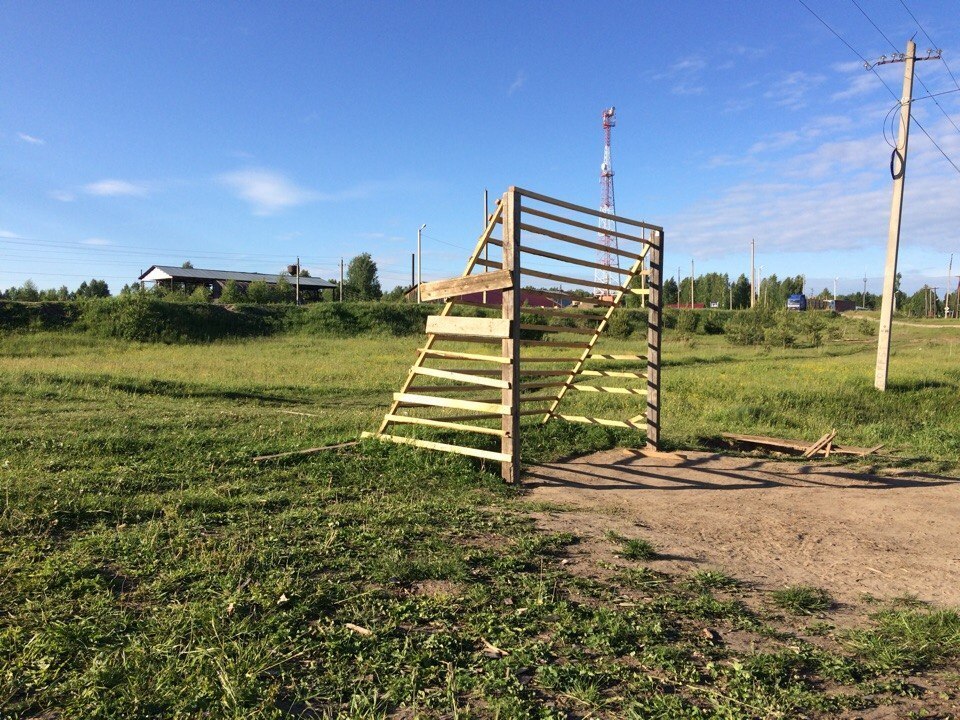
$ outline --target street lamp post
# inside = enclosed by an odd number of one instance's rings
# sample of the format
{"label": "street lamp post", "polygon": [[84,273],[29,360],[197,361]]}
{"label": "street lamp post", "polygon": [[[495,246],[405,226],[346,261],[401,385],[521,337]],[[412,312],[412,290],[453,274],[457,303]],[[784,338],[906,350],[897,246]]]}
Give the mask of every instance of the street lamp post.
{"label": "street lamp post", "polygon": [[426,228],[426,222],[419,227],[417,235],[417,302],[421,303],[422,268],[421,238],[422,230]]}

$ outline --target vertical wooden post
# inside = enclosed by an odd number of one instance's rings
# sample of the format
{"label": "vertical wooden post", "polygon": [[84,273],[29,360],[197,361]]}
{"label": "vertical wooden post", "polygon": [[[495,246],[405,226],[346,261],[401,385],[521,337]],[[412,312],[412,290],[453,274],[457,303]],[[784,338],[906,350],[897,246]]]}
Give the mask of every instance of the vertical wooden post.
{"label": "vertical wooden post", "polygon": [[512,286],[502,292],[502,317],[510,322],[509,338],[502,340],[501,352],[503,357],[510,358],[511,362],[501,366],[501,379],[509,383],[509,387],[501,390],[501,403],[511,409],[511,413],[502,417],[501,428],[504,432],[501,441],[501,452],[511,455],[511,461],[501,463],[502,478],[509,483],[518,482],[520,473],[520,385],[519,381],[520,361],[520,318],[521,296],[520,271],[520,236],[521,196],[512,185],[503,197],[502,252],[502,268],[511,272]]}
{"label": "vertical wooden post", "polygon": [[647,435],[648,445],[657,451],[660,447],[660,401],[659,396],[660,380],[662,321],[662,306],[663,250],[664,234],[662,230],[651,233],[651,239],[655,239],[649,254],[650,269],[648,301],[647,404]]}
{"label": "vertical wooden post", "polygon": [[911,39],[907,44],[897,148],[894,156],[899,158],[899,169],[891,165],[894,178],[888,234],[888,239],[878,341],[878,348],[875,372],[875,388],[885,392],[887,384],[893,312],[895,307],[894,286],[896,277],[908,144],[908,140],[911,117],[911,107],[916,45]]}

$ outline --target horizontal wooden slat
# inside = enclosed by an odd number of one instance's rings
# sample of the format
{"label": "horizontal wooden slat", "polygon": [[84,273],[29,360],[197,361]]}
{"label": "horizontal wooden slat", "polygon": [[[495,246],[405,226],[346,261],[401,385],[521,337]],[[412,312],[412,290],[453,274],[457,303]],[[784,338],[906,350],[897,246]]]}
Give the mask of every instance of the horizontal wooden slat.
{"label": "horizontal wooden slat", "polygon": [[591,353],[588,357],[593,359],[612,360],[636,360],[645,361],[647,356],[637,355],[606,354],[598,354]]}
{"label": "horizontal wooden slat", "polygon": [[614,420],[583,416],[557,414],[554,416],[572,422],[601,425],[605,426],[631,428],[641,430],[646,429],[647,425],[626,421]]}
{"label": "horizontal wooden slat", "polygon": [[[526,246],[521,246],[521,252],[523,253],[555,260],[566,263],[603,270],[616,273],[623,275],[630,275],[631,271],[627,268],[611,267],[600,263],[542,250]],[[501,243],[497,243],[492,242],[490,243],[496,245]]]}
{"label": "horizontal wooden slat", "polygon": [[511,462],[512,458],[509,454],[466,447],[394,435],[363,432],[361,438],[371,438],[383,441],[414,446],[429,449],[453,453],[501,462]]}
{"label": "horizontal wooden slat", "polygon": [[482,362],[489,362],[506,365],[511,363],[511,358],[494,355],[469,353],[452,351],[440,350],[429,348],[422,348],[417,351],[428,357],[448,359],[467,360]]}
{"label": "horizontal wooden slat", "polygon": [[[597,233],[599,233],[599,227],[562,216],[553,214],[533,207],[523,207],[522,212],[553,221]],[[651,244],[652,240],[612,230],[604,229],[603,233],[611,236],[647,244]]]}
{"label": "horizontal wooden slat", "polygon": [[424,283],[420,287],[420,298],[424,301],[480,292],[506,289],[512,287],[511,272],[504,270],[497,272],[484,273]]}
{"label": "horizontal wooden slat", "polygon": [[[612,292],[619,292],[623,290],[623,286],[605,283],[599,281],[560,275],[521,267],[520,271],[522,275],[544,279],[548,279],[557,282],[585,287],[606,289]],[[477,265],[494,268],[498,268],[502,265],[500,262],[477,259]]]}
{"label": "horizontal wooden slat", "polygon": [[[459,394],[466,393],[489,392],[489,389],[476,385],[459,385],[449,384],[447,385],[411,386],[407,388],[407,392],[416,393],[442,393],[446,392]],[[556,386],[561,386],[566,384],[566,382],[546,381],[530,381],[519,385],[521,391],[543,387]],[[569,376],[569,371],[562,373]],[[496,399],[490,401],[493,403]],[[486,399],[481,402],[487,402]]]}
{"label": "horizontal wooden slat", "polygon": [[645,295],[649,295],[651,289],[647,288],[629,288],[627,291],[628,293],[641,296]]}
{"label": "horizontal wooden slat", "polygon": [[[443,419],[447,421],[470,420],[493,419],[502,417],[497,414],[477,414],[475,415],[465,415],[443,416]],[[544,409],[537,409],[535,410],[522,410],[517,414],[521,416],[544,415]]]}
{"label": "horizontal wooden slat", "polygon": [[501,415],[507,415],[511,412],[508,406],[498,404],[457,399],[406,393],[394,393],[393,397],[394,401],[407,405],[416,406],[427,406],[444,407],[488,413],[495,413]]}
{"label": "horizontal wooden slat", "polygon": [[524,306],[522,310],[529,313],[542,315],[550,317],[560,317],[575,320],[583,320],[601,322],[604,318],[603,313],[580,313],[562,308],[552,308],[530,307]]}
{"label": "horizontal wooden slat", "polygon": [[580,348],[585,349],[590,347],[590,343],[543,340],[519,340],[521,346],[540,346],[564,348]]}
{"label": "horizontal wooden slat", "polygon": [[615,371],[581,370],[578,375],[588,376],[603,377],[632,378],[642,379],[647,377],[647,373],[641,372]]}
{"label": "horizontal wooden slat", "polygon": [[[449,421],[426,418],[388,414],[385,418],[389,423],[421,425],[458,431],[471,432],[498,436],[502,437],[505,433],[502,429],[463,424]],[[500,417],[498,414],[494,417]]]}
{"label": "horizontal wooden slat", "polygon": [[427,334],[484,337],[503,339],[509,337],[510,321],[500,318],[480,318],[460,317],[445,315],[428,316],[426,326]]}
{"label": "horizontal wooden slat", "polygon": [[646,255],[646,251],[649,246],[645,246],[641,252],[624,250],[617,247],[609,247],[597,242],[585,240],[580,238],[526,223],[520,223],[521,230],[525,232],[550,238],[582,247],[605,252],[609,251],[612,254],[632,260],[638,260]]}
{"label": "horizontal wooden slat", "polygon": [[578,205],[520,188],[513,188],[522,196],[548,204],[600,218],[608,219],[620,223],[652,230],[662,230],[661,227],[621,216],[611,214],[598,211],[594,209]]}
{"label": "horizontal wooden slat", "polygon": [[521,364],[536,363],[553,363],[564,364],[574,362],[578,362],[580,358],[559,357],[555,358],[545,357],[521,357]]}
{"label": "horizontal wooden slat", "polygon": [[523,330],[528,330],[544,332],[557,333],[586,334],[593,335],[597,331],[594,329],[548,325],[530,324],[521,324],[520,327]]}
{"label": "horizontal wooden slat", "polygon": [[598,386],[593,386],[577,384],[572,384],[572,389],[583,392],[609,393],[614,394],[643,395],[647,395],[647,389]]}
{"label": "horizontal wooden slat", "polygon": [[422,366],[418,366],[411,369],[412,374],[434,377],[458,382],[495,388],[508,389],[510,385],[507,381],[497,378],[482,377],[465,373]]}

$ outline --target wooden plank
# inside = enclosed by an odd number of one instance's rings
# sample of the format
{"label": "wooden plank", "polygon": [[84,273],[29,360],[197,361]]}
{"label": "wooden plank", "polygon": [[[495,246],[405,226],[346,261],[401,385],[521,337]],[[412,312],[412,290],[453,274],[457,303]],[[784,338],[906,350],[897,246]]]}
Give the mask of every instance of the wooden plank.
{"label": "wooden plank", "polygon": [[[299,455],[312,454],[330,450],[336,450],[356,446],[359,441],[350,441],[331,445],[284,452],[275,454],[252,457],[252,462],[257,462],[288,457]],[[537,410],[530,413],[539,415],[543,411]]]}
{"label": "wooden plank", "polygon": [[612,387],[600,386],[593,386],[578,384],[572,384],[571,387],[576,390],[583,392],[592,392],[616,394],[644,395],[648,392],[646,388],[641,389],[633,388]]}
{"label": "wooden plank", "polygon": [[427,333],[437,335],[463,335],[477,337],[485,337],[502,339],[509,337],[510,329],[509,318],[485,318],[446,316],[440,316],[428,316],[426,326]]}
{"label": "wooden plank", "polygon": [[591,353],[589,356],[590,359],[613,360],[621,361],[624,360],[633,360],[646,361],[648,358],[642,355],[616,354],[595,354]]}
{"label": "wooden plank", "polygon": [[660,450],[660,376],[661,362],[660,357],[662,337],[662,297],[663,277],[662,266],[663,260],[664,234],[661,227],[651,234],[653,242],[650,255],[649,295],[647,299],[648,316],[647,349],[647,441],[649,446],[656,450]]}
{"label": "wooden plank", "polygon": [[803,457],[810,458],[830,442],[836,436],[837,432],[835,429],[823,436],[812,445],[803,453]]}
{"label": "wooden plank", "polygon": [[502,453],[461,446],[394,435],[365,432],[360,437],[375,439],[400,444],[409,445],[422,448],[458,454],[501,462],[511,462],[510,456]]}
{"label": "wooden plank", "polygon": [[429,376],[464,383],[489,387],[500,388],[508,387],[503,380],[496,378],[490,378],[482,377],[465,373],[428,367],[421,366],[413,369],[416,375]]}
{"label": "wooden plank", "polygon": [[[566,255],[564,255],[526,246],[521,248],[521,253],[528,254],[582,266],[594,268],[626,275],[629,274],[629,270],[616,267],[607,266],[600,263],[585,260]],[[497,245],[497,242],[491,240],[490,244]]]}
{"label": "wooden plank", "polygon": [[522,357],[522,364],[537,363],[556,363],[558,364],[563,363],[576,362],[577,358],[572,358],[558,357],[554,358],[548,357]]}
{"label": "wooden plank", "polygon": [[501,462],[501,475],[507,483],[518,483],[520,479],[520,384],[519,377],[521,345],[519,341],[519,326],[521,310],[520,259],[521,233],[520,223],[521,215],[521,197],[513,186],[503,196],[502,252],[503,268],[512,277],[511,288],[502,291],[502,319],[509,325],[501,343],[501,355],[511,359],[511,364],[502,366],[501,378],[507,386],[501,390],[501,404],[509,410],[501,420],[501,453],[506,459]]}
{"label": "wooden plank", "polygon": [[600,218],[612,220],[615,222],[643,228],[651,230],[660,230],[663,229],[658,226],[612,214],[598,211],[594,209],[578,205],[564,201],[521,188],[516,188],[517,192],[523,196],[537,201]]}
{"label": "wooden plank", "polygon": [[[593,225],[562,216],[553,214],[536,208],[526,207],[523,212],[529,214],[545,219],[590,231],[595,234],[599,231],[596,224]],[[623,239],[649,244],[651,241],[645,238],[616,231],[604,229],[604,234]]]}
{"label": "wooden plank", "polygon": [[[606,289],[616,293],[624,290],[624,286],[605,283],[599,281],[554,274],[528,268],[521,268],[521,275],[525,276],[551,280],[557,282],[585,287]],[[477,264],[483,266],[494,268],[501,268],[501,263],[485,260],[478,260]]]}
{"label": "wooden plank", "polygon": [[[458,431],[471,432],[498,436],[502,436],[502,430],[495,428],[484,427],[428,418],[424,418],[412,416],[397,415],[393,415],[389,418],[391,423],[421,425]],[[498,414],[493,417],[500,417]]]}
{"label": "wooden plank", "polygon": [[601,300],[592,296],[586,296],[550,290],[537,289],[537,294],[558,300],[567,300],[571,302],[579,303],[581,307],[595,307],[604,308],[611,307],[615,304],[611,301]]}
{"label": "wooden plank", "polygon": [[[812,446],[811,442],[790,439],[728,433],[721,433],[721,437],[732,442],[770,448],[777,451],[787,451],[804,452]],[[833,445],[831,453],[836,454],[862,456],[875,452],[885,446],[881,444],[871,448],[837,445]]]}
{"label": "wooden plank", "polygon": [[489,362],[501,364],[509,364],[512,360],[499,356],[459,352],[442,350],[436,350],[428,348],[422,348],[417,351],[427,357],[431,357],[441,359],[446,359],[469,360],[483,362]]}
{"label": "wooden plank", "polygon": [[[542,346],[547,347],[570,348],[588,348],[590,343],[566,341],[538,340],[521,340],[519,345],[526,347]],[[523,358],[525,362],[529,361],[525,358]]]}
{"label": "wooden plank", "polygon": [[504,271],[472,275],[424,283],[420,288],[421,300],[425,301],[445,298],[479,292],[504,289],[512,286],[512,280],[509,273]]}
{"label": "wooden plank", "polygon": [[569,244],[594,250],[605,251],[609,250],[611,254],[626,258],[632,261],[644,256],[646,252],[647,245],[640,252],[605,246],[603,244],[562,233],[526,223],[523,223],[521,227],[526,232],[560,241]]}
{"label": "wooden plank", "polygon": [[[498,419],[502,417],[500,414],[473,414],[469,415],[464,415],[442,416],[442,419],[448,421],[470,420],[493,419]],[[520,416],[543,415],[543,409],[538,409],[536,410],[522,410],[517,414]]]}
{"label": "wooden plank", "polygon": [[647,377],[646,372],[610,371],[586,370],[582,370],[577,374],[581,376],[604,377],[631,378],[638,379],[642,379]]}
{"label": "wooden plank", "polygon": [[614,420],[593,417],[558,414],[556,417],[572,422],[601,425],[605,426],[631,428],[641,430],[646,428],[646,424],[639,424],[628,421]]}
{"label": "wooden plank", "polygon": [[498,404],[457,399],[406,393],[394,393],[393,397],[395,401],[401,404],[411,406],[428,406],[443,407],[504,415],[509,415],[510,407]]}
{"label": "wooden plank", "polygon": [[[470,257],[467,262],[462,276],[467,276],[471,274],[482,251],[486,248],[487,242],[499,222],[502,212],[498,198],[496,210],[490,215],[486,228],[479,238]],[[427,352],[431,349],[437,338],[435,335],[428,335],[424,347],[414,363],[414,367],[422,365],[427,356]],[[407,377],[401,387],[401,392],[405,391],[413,382],[414,377],[413,373],[408,373]],[[448,315],[453,308],[453,303],[447,302],[442,310],[440,315]],[[382,433],[389,426],[389,422],[384,418],[377,431]],[[390,408],[387,414],[395,414],[399,406],[395,401]]]}
{"label": "wooden plank", "polygon": [[596,331],[593,329],[549,325],[529,324],[520,324],[520,330],[528,330],[554,333],[587,334],[591,335]]}

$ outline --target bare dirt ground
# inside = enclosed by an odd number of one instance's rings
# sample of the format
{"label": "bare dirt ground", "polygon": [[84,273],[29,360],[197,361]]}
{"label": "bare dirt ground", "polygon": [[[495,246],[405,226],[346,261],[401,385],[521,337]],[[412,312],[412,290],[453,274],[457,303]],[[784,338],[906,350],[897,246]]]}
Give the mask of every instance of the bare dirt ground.
{"label": "bare dirt ground", "polygon": [[571,561],[587,574],[615,559],[608,532],[649,540],[660,554],[650,567],[682,575],[694,569],[719,569],[762,590],[794,585],[809,585],[826,589],[842,604],[857,604],[866,594],[882,600],[908,595],[942,607],[960,607],[960,478],[923,474],[876,476],[818,463],[777,462],[696,452],[650,457],[621,449],[531,468],[523,480],[530,501],[559,507],[536,513],[538,523],[548,530],[573,532],[583,540]]}

